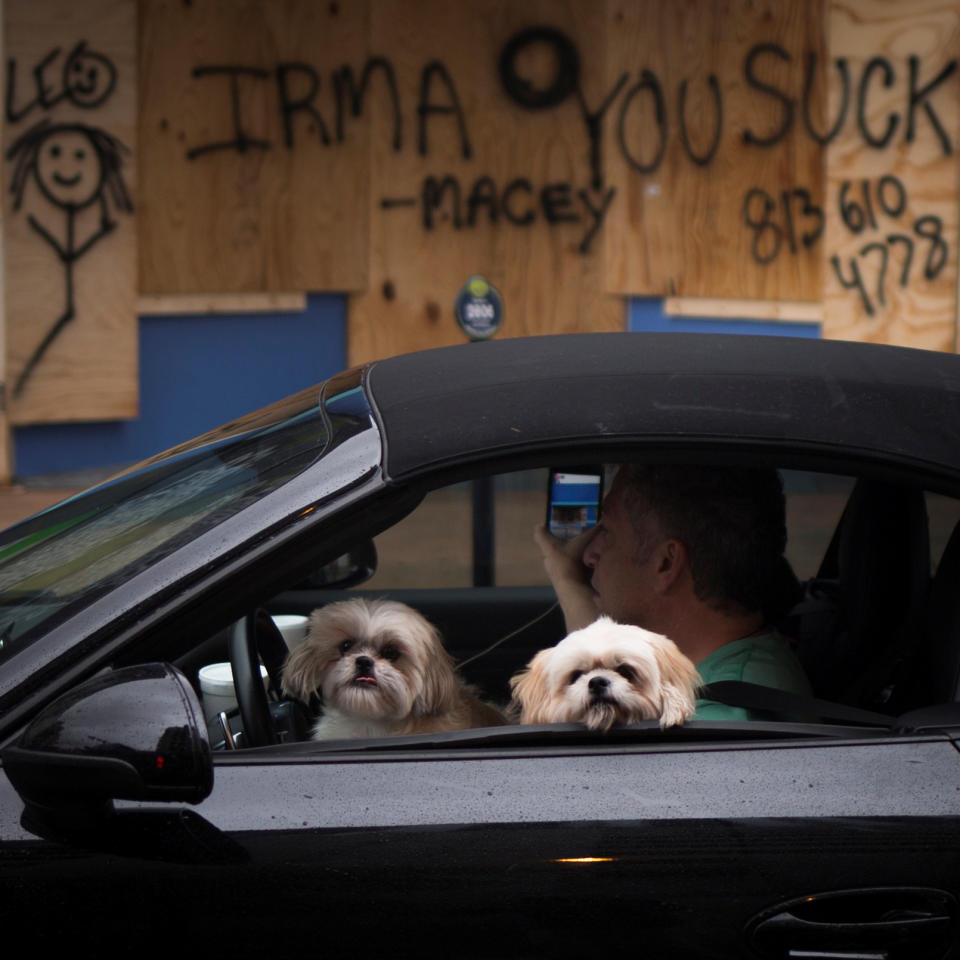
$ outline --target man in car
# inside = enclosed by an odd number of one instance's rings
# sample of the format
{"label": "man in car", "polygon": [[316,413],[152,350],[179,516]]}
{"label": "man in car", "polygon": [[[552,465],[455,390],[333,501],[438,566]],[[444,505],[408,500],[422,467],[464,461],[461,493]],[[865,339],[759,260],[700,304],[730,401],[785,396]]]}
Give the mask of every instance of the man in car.
{"label": "man in car", "polygon": [[[604,500],[600,524],[572,541],[558,541],[541,525],[534,536],[543,553],[545,566],[563,611],[568,632],[584,627],[601,614],[668,636],[695,663],[704,683],[736,679],[809,696],[809,683],[787,640],[767,621],[787,566],[783,556],[786,540],[785,507],[781,481],[775,470],[725,467],[627,465],[620,468]],[[747,710],[700,699],[696,719],[749,719],[756,715]]]}

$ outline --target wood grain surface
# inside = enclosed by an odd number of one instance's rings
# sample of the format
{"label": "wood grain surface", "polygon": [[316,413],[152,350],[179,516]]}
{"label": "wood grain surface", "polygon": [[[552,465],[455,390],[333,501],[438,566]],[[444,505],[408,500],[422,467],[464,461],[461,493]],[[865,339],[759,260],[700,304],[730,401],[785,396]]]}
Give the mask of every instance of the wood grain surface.
{"label": "wood grain surface", "polygon": [[[960,4],[941,0],[918,0],[909,4],[867,0],[833,0],[828,24],[831,58],[844,57],[864,90],[861,115],[828,146],[827,216],[823,332],[827,337],[956,351],[958,160],[957,150],[960,131]],[[835,111],[843,95],[841,85],[831,86],[831,106]]]}
{"label": "wood grain surface", "polygon": [[[579,88],[587,105],[598,104],[604,96],[605,7],[589,0],[571,2],[488,0],[462,5],[433,0],[412,4],[397,0],[373,0],[371,50],[392,50],[401,102],[434,108],[452,105],[455,90],[465,128],[454,113],[412,113],[401,151],[388,149],[394,116],[381,98],[373,115],[370,272],[367,290],[349,299],[349,350],[351,363],[416,349],[467,341],[454,319],[453,303],[459,290],[472,275],[481,274],[501,292],[505,307],[502,336],[624,329],[624,302],[603,290],[602,236],[588,237],[594,219],[579,193],[588,191],[595,208],[602,202],[591,186],[590,141],[578,95],[572,91],[553,106],[523,108],[505,89],[497,67],[508,43],[532,25],[546,24],[574,41],[579,61]],[[557,44],[548,38],[518,46],[512,71],[537,91],[550,89],[564,67],[557,58]],[[431,186],[447,183],[442,200],[430,203]],[[401,207],[390,203],[398,198],[413,201]]]}
{"label": "wood grain surface", "polygon": [[137,382],[136,79],[136,0],[6,0],[4,30],[8,72],[4,208],[6,348],[6,382],[10,420],[15,424],[54,421],[113,419],[136,416],[138,405]]}
{"label": "wood grain surface", "polygon": [[[146,185],[140,213],[140,290],[144,293],[213,293],[306,290],[355,291],[366,287],[368,230],[368,123],[352,118],[349,95],[336,96],[334,75],[345,65],[359,71],[367,59],[367,2],[319,3],[309,0],[211,0],[146,0],[139,4],[142,91],[140,100],[141,172]],[[337,103],[347,105],[338,135]]]}
{"label": "wood grain surface", "polygon": [[[603,130],[611,180],[621,198],[609,217],[606,230],[606,289],[631,294],[814,300],[820,298],[821,258],[819,245],[802,242],[819,224],[807,207],[822,205],[823,167],[821,145],[804,130],[803,104],[819,122],[824,94],[822,3],[797,0],[760,4],[747,0],[680,0],[674,3],[642,0],[609,4],[608,70],[630,72],[629,89]],[[815,57],[810,92],[803,97],[811,56]]]}

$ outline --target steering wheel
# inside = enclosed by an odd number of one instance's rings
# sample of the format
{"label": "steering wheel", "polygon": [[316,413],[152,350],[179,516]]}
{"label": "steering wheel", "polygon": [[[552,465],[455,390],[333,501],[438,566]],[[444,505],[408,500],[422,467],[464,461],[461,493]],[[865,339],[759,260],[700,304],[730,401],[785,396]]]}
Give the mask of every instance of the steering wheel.
{"label": "steering wheel", "polygon": [[279,739],[272,719],[260,669],[261,657],[267,669],[271,687],[279,696],[282,666],[287,653],[287,648],[282,636],[269,614],[259,607],[235,623],[229,641],[229,658],[232,670],[235,692],[241,715],[245,746],[261,746],[279,743]]}

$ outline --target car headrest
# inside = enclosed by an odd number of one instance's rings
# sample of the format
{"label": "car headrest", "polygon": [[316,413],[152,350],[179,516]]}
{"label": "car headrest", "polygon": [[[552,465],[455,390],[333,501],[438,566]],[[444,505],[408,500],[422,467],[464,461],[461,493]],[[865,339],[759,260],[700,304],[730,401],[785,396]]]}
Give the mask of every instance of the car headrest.
{"label": "car headrest", "polygon": [[951,702],[960,699],[960,522],[958,522],[939,561],[929,591],[924,628],[923,660],[928,661],[928,681],[932,688],[933,703]]}

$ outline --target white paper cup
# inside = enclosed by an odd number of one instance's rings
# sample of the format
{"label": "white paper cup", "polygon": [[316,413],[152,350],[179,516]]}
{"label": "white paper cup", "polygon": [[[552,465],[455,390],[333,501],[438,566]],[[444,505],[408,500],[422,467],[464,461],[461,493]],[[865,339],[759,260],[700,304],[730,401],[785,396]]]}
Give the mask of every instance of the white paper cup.
{"label": "white paper cup", "polygon": [[308,630],[308,616],[290,614],[271,616],[280,632],[287,646],[288,650],[292,650],[305,640]]}
{"label": "white paper cup", "polygon": [[[227,662],[208,664],[198,671],[205,716],[208,723],[212,723],[220,712],[228,712],[237,707],[231,664]],[[269,678],[265,667],[261,664],[260,669],[265,688],[268,684]]]}

